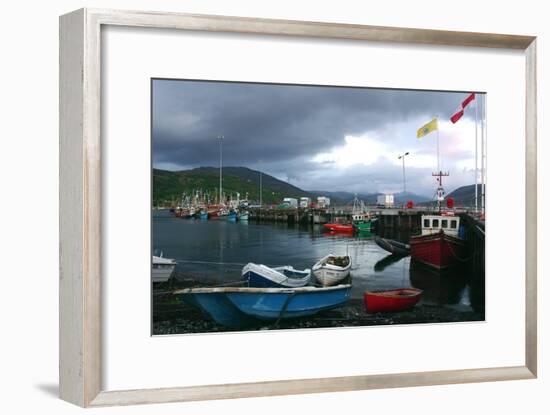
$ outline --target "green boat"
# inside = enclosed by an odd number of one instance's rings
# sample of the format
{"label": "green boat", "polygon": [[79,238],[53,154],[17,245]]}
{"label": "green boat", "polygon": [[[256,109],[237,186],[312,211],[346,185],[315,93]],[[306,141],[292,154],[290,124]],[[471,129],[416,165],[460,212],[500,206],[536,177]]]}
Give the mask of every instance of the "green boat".
{"label": "green boat", "polygon": [[353,222],[353,225],[356,230],[361,232],[362,231],[368,231],[370,232],[372,228],[372,221],[370,220],[359,220]]}

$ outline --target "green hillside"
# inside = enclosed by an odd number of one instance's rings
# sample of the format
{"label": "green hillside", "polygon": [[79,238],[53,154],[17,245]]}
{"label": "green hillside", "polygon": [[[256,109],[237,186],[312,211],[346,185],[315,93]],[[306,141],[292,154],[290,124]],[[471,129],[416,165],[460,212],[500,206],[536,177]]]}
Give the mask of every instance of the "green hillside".
{"label": "green hillside", "polygon": [[[153,205],[170,205],[180,201],[182,194],[190,194],[196,191],[200,191],[210,194],[213,202],[217,202],[217,195],[219,191],[219,169],[211,167],[201,167],[195,169],[175,172],[157,169],[153,169]],[[259,190],[260,172],[243,167],[223,167],[223,193],[228,196],[232,194],[236,197],[236,192],[240,193],[241,198],[245,198],[247,193],[250,201],[254,203],[259,201]],[[291,197],[298,198],[303,196],[312,197],[310,193],[277,179],[271,175],[262,174],[262,197],[263,203],[270,204],[280,203],[284,197]]]}

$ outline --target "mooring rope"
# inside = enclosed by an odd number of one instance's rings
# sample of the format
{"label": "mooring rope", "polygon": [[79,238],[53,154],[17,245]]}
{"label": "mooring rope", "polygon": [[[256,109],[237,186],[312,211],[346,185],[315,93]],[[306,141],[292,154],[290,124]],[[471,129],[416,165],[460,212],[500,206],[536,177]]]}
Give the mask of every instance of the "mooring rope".
{"label": "mooring rope", "polygon": [[206,261],[186,260],[181,260],[177,259],[175,263],[193,263],[197,264],[218,265],[224,265],[237,266],[242,267],[246,265],[246,263],[236,263],[226,262]]}

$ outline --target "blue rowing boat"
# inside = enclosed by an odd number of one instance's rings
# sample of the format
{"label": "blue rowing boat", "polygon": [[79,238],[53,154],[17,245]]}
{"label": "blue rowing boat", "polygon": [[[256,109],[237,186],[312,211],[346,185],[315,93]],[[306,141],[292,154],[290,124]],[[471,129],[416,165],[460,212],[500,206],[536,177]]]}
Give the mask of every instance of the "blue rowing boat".
{"label": "blue rowing boat", "polygon": [[291,266],[273,267],[275,268],[268,267],[262,264],[249,263],[242,268],[242,279],[247,282],[249,287],[262,287],[266,288],[273,287],[278,287],[295,288],[305,286],[311,280],[311,269],[297,270]]}
{"label": "blue rowing boat", "polygon": [[343,305],[349,300],[351,293],[351,285],[346,284],[329,287],[314,287],[310,286],[292,289],[284,288],[223,287],[207,288],[193,288],[178,290],[173,293],[182,296],[183,300],[191,304],[197,305],[217,323],[230,328],[239,328],[262,325],[267,321],[278,321],[282,319],[286,319],[310,316],[322,311],[336,308]]}

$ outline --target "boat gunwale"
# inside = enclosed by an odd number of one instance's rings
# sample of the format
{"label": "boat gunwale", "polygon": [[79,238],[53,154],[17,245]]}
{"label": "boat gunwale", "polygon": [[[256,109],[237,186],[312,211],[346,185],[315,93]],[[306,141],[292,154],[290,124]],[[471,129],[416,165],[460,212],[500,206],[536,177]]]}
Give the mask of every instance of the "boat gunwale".
{"label": "boat gunwale", "polygon": [[442,235],[443,235],[444,239],[450,242],[454,242],[465,245],[465,240],[461,238],[448,234],[442,231],[432,234],[422,235],[415,235],[411,236],[409,245],[418,244],[426,241],[430,241],[433,237],[434,240]]}
{"label": "boat gunwale", "polygon": [[[423,290],[418,289],[414,288],[402,288],[400,289],[389,290],[371,291],[365,291],[363,295],[370,295],[379,297],[396,298],[413,298],[423,293]],[[414,291],[414,293],[409,294],[405,295],[401,295],[397,296],[393,293],[399,292],[402,291]]]}
{"label": "boat gunwale", "polygon": [[285,294],[317,292],[323,291],[321,292],[351,288],[351,284],[339,284],[339,285],[324,287],[309,286],[293,288],[286,287],[282,288],[270,287],[271,288],[251,287],[204,287],[180,289],[173,292],[174,295],[189,294],[216,293],[248,293],[271,294]]}
{"label": "boat gunwale", "polygon": [[[350,255],[340,255],[328,254],[312,266],[311,271],[313,272],[318,271],[324,269],[328,269],[334,271],[340,271],[338,272],[348,271],[351,267],[352,263]],[[334,258],[345,257],[349,257],[349,264],[344,267],[327,263],[330,257],[336,257]]]}

